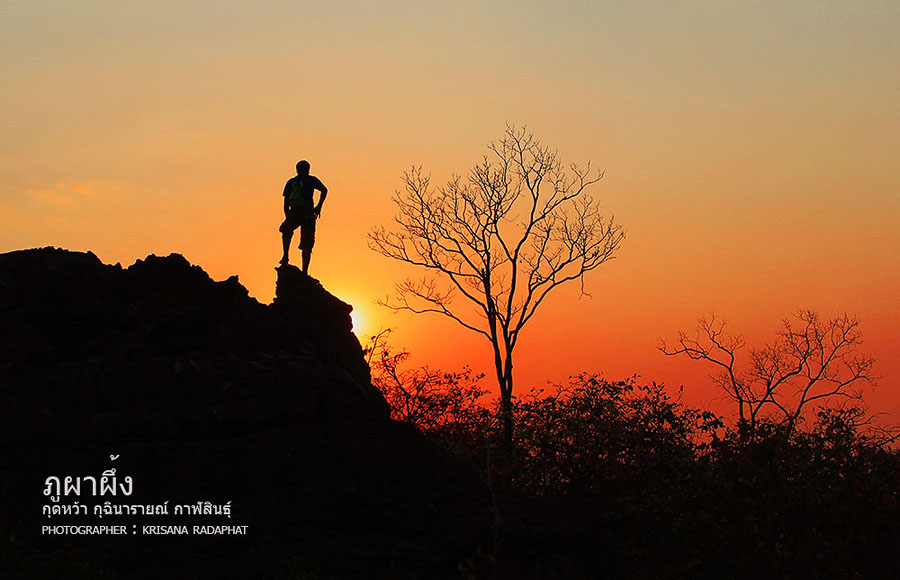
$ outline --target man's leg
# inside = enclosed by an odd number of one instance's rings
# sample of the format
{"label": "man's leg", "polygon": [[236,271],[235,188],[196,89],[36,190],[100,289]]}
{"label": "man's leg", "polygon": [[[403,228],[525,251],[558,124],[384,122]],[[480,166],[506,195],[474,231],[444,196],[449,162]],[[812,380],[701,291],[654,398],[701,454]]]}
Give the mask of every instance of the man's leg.
{"label": "man's leg", "polygon": [[302,259],[302,270],[304,274],[308,274],[309,263],[311,258],[311,249],[304,248],[301,253]]}
{"label": "man's leg", "polygon": [[316,219],[314,215],[310,215],[301,223],[300,241],[300,245],[302,261],[302,269],[303,273],[308,274],[308,270],[312,251],[315,241],[315,233]]}
{"label": "man's leg", "polygon": [[293,229],[287,218],[279,228],[282,234],[283,250],[283,255],[281,259],[281,264],[284,265],[288,264],[289,258],[289,250],[290,244],[293,234]]}

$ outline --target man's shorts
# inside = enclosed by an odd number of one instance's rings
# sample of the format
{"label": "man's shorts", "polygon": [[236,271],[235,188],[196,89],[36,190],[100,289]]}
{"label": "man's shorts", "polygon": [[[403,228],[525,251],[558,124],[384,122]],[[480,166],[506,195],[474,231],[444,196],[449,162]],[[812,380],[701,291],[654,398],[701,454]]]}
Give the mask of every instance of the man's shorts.
{"label": "man's shorts", "polygon": [[292,233],[300,226],[300,248],[310,250],[314,247],[315,239],[316,217],[311,211],[302,209],[296,209],[290,208],[286,218],[282,223],[279,229],[283,234]]}

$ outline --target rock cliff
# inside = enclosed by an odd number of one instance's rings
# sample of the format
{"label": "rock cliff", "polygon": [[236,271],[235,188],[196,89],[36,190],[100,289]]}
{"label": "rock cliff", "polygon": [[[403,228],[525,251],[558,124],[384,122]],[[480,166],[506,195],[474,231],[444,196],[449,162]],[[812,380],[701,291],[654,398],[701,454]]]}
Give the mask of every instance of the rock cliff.
{"label": "rock cliff", "polygon": [[[261,305],[233,277],[219,283],[178,255],[148,257],[127,268],[105,265],[93,254],[46,248],[0,254],[0,533],[0,577],[26,577],[205,578],[375,577],[414,574],[420,577],[456,576],[456,565],[487,543],[486,491],[476,475],[407,426],[389,420],[389,408],[371,382],[360,344],[352,333],[349,307],[291,265],[279,268],[274,304]],[[111,481],[114,468],[119,493],[92,492],[90,479]],[[84,535],[99,531],[91,526],[123,526],[124,535]],[[62,480],[58,501],[44,483],[54,475]],[[81,483],[79,494],[65,488],[66,475]],[[189,514],[197,503],[213,513]],[[126,496],[125,479],[130,478],[131,494]],[[193,526],[219,535],[198,534]]]}

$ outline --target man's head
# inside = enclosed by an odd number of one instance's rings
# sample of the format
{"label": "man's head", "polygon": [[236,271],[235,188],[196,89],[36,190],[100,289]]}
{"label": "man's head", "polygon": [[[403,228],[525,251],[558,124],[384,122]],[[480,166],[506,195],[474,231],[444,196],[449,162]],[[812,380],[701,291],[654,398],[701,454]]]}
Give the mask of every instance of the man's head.
{"label": "man's head", "polygon": [[302,160],[297,163],[296,168],[298,175],[308,175],[310,171],[310,166],[309,162],[305,160]]}

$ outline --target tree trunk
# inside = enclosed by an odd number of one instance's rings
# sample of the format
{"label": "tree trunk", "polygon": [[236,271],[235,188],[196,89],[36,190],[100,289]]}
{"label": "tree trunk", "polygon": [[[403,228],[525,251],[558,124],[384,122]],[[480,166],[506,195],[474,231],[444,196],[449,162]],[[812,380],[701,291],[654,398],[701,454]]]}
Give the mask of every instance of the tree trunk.
{"label": "tree trunk", "polygon": [[503,441],[504,446],[507,450],[511,450],[513,446],[514,423],[512,399],[513,385],[511,354],[507,351],[502,371],[498,375],[500,385],[501,405],[501,418]]}
{"label": "tree trunk", "polygon": [[511,397],[503,397],[501,401],[501,417],[503,433],[503,444],[506,449],[512,449],[513,445],[513,418]]}

